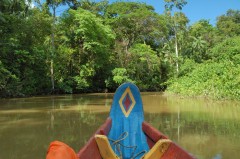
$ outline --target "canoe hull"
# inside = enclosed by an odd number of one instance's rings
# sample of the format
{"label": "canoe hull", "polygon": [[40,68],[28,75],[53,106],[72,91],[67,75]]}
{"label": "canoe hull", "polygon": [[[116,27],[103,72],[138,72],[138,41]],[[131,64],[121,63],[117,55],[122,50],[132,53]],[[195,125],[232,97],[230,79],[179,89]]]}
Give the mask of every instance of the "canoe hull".
{"label": "canoe hull", "polygon": [[193,157],[179,146],[175,143],[168,139],[167,137],[144,120],[144,114],[143,105],[140,92],[137,86],[131,83],[125,83],[119,86],[114,95],[109,117],[106,121],[96,132],[90,139],[86,145],[79,151],[78,156],[81,159],[120,159],[118,158],[127,159],[133,158],[138,159],[179,159],[192,159]]}
{"label": "canoe hull", "polygon": [[108,135],[109,132],[111,128],[112,124],[112,120],[109,118],[107,118],[107,119],[103,125],[101,126],[100,127],[95,133],[89,140],[80,150],[77,154],[78,158],[83,159],[102,159],[102,157],[98,148],[95,138],[94,139],[95,134],[104,135]]}
{"label": "canoe hull", "polygon": [[[89,140],[80,150],[77,155],[80,159],[102,159],[102,157],[98,148],[96,141],[94,137],[96,134],[105,135],[107,136],[110,130],[112,125],[112,121],[111,118],[108,118],[105,122],[95,133]],[[152,148],[157,142],[158,141],[162,139],[168,139],[168,137],[156,129],[148,123],[144,121],[142,124],[142,129],[147,138],[147,141],[149,148]],[[195,158],[186,151],[175,143],[173,142],[172,142],[169,147],[166,151],[161,158],[162,159],[193,159]]]}
{"label": "canoe hull", "polygon": [[[192,159],[195,158],[186,151],[175,143],[173,142],[172,142],[166,151],[161,158],[162,159]],[[149,144],[150,150],[155,144],[155,143],[162,139],[167,139],[169,138],[162,133],[156,129],[148,123],[144,121],[142,124],[142,128],[147,138],[148,146]]]}

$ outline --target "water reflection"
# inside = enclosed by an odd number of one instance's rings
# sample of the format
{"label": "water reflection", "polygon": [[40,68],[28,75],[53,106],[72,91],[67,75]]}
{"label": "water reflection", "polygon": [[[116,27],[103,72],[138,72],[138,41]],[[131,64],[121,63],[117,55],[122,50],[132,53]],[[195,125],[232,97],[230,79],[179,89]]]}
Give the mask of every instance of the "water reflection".
{"label": "water reflection", "polygon": [[[0,101],[0,159],[16,159],[45,158],[47,148],[50,142],[54,140],[60,140],[68,144],[77,151],[85,144],[90,137],[105,120],[107,118],[113,96],[113,94],[88,94],[84,95],[49,96],[28,98],[1,100]],[[240,146],[240,103],[227,101],[214,101],[202,99],[183,99],[172,96],[166,96],[161,93],[142,93],[145,115],[145,120],[149,122],[155,127],[167,135],[173,140],[200,159],[211,159],[234,158],[238,158]]]}
{"label": "water reflection", "polygon": [[[166,134],[172,139],[199,158],[209,159],[212,158],[238,158],[239,154],[240,144],[240,121],[239,123],[240,117],[239,116],[240,110],[239,103],[235,102],[219,101],[214,101],[202,99],[184,99],[173,97],[164,97],[156,99],[150,98],[144,96],[143,100],[145,104],[145,111],[151,113],[146,113],[146,120],[149,120],[153,125]],[[154,99],[155,104],[151,104]],[[157,108],[156,103],[158,103],[159,108]],[[153,113],[154,112],[161,112],[163,113]],[[146,103],[151,103],[150,106]]]}

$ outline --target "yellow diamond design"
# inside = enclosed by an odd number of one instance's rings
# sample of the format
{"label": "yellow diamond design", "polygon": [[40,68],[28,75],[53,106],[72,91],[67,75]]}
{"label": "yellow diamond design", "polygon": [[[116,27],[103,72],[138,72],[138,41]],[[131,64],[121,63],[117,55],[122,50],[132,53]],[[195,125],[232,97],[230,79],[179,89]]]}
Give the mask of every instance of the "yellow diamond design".
{"label": "yellow diamond design", "polygon": [[126,116],[124,117],[128,117],[134,107],[136,103],[136,102],[131,91],[129,87],[128,87],[122,95],[119,101],[119,104],[123,113]]}

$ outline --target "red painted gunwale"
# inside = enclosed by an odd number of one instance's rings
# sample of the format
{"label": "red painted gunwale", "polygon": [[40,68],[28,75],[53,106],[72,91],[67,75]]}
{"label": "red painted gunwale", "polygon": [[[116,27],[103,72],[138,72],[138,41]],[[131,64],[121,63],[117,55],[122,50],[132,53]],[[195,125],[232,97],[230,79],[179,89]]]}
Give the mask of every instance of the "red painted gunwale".
{"label": "red painted gunwale", "polygon": [[[161,139],[167,139],[169,138],[155,128],[153,127],[148,123],[144,121],[142,124],[142,129],[146,136],[147,136],[147,141],[150,149],[151,148],[152,148],[157,141]],[[193,159],[195,158],[186,151],[175,143],[173,142],[172,142],[169,147],[167,151],[165,152],[161,158],[162,159]]]}
{"label": "red painted gunwale", "polygon": [[89,140],[80,150],[77,154],[78,158],[81,159],[102,159],[102,158],[99,151],[97,144],[94,137],[95,134],[105,135],[109,135],[108,134],[111,128],[112,122],[113,121],[109,118],[107,118],[107,119],[103,125],[101,126],[100,127],[95,133]]}

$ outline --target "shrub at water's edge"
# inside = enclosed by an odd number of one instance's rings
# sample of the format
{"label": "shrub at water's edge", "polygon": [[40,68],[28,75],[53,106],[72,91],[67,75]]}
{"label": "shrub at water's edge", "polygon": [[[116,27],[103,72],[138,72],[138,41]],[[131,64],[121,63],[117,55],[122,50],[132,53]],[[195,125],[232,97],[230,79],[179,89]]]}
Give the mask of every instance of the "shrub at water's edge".
{"label": "shrub at water's edge", "polygon": [[206,63],[201,64],[195,69],[191,72],[186,75],[179,78],[173,79],[170,82],[170,86],[168,87],[168,91],[181,94],[183,95],[196,96],[206,96],[216,98],[221,98],[240,99],[240,66],[235,66],[229,62],[223,63],[210,63],[206,62]]}
{"label": "shrub at water's edge", "polygon": [[238,60],[240,56],[240,37],[235,38],[230,38],[224,41],[218,45],[211,49],[210,54],[211,59],[200,64],[196,63],[192,70],[184,70],[185,65],[189,65],[190,61],[186,61],[182,66],[182,70],[183,74],[176,78],[169,80],[169,84],[168,91],[176,93],[183,95],[194,96],[205,96],[213,98],[239,99],[240,99],[240,60]]}

